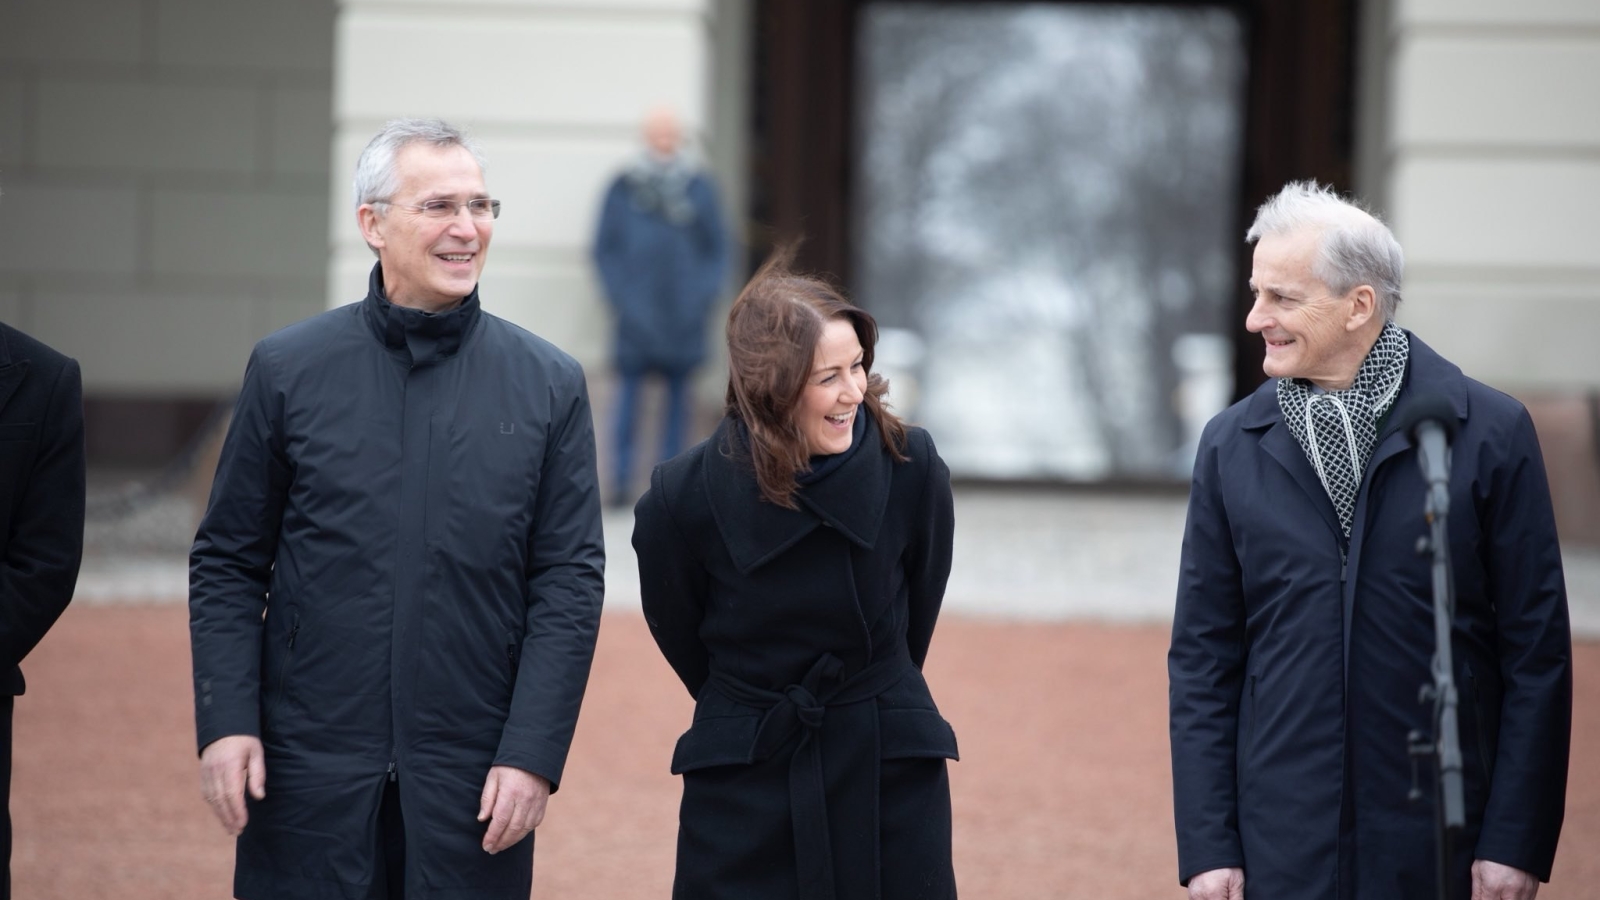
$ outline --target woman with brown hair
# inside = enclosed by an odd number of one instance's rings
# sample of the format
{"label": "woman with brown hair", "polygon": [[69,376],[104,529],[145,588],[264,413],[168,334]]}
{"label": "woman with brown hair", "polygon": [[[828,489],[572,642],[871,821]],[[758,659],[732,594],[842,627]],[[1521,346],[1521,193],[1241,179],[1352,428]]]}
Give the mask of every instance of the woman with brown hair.
{"label": "woman with brown hair", "polygon": [[926,431],[905,425],[885,407],[886,381],[871,372],[876,322],[823,281],[791,272],[786,250],[762,267],[735,301],[727,327],[730,375],[724,418],[711,438],[654,470],[650,490],[637,504],[634,536],[645,617],[664,656],[697,701],[691,728],[678,740],[671,771],[684,777],[674,897],[708,900],[757,897],[808,900],[944,900],[955,897],[947,760],[957,758],[955,736],[935,706],[921,673],[950,569],[953,511],[948,472]]}

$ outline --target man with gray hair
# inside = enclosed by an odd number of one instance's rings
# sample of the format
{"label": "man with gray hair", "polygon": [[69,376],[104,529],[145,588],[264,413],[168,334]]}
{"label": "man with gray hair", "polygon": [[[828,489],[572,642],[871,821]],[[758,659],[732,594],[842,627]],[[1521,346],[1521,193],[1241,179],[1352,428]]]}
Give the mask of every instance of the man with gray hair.
{"label": "man with gray hair", "polygon": [[355,178],[356,222],[377,257],[365,299],[290,326],[260,341],[251,356],[191,559],[190,615],[202,794],[237,842],[234,892],[242,900],[294,898],[528,898],[535,829],[561,776],[591,665],[603,589],[603,548],[592,423],[583,372],[567,353],[481,309],[477,287],[501,204],[486,192],[481,152],[461,132],[438,120],[399,120],[386,124],[361,155]]}
{"label": "man with gray hair", "polygon": [[[1267,384],[1213,419],[1204,431],[1195,463],[1169,657],[1171,737],[1180,880],[1195,899],[1329,900],[1448,897],[1477,900],[1529,900],[1550,874],[1563,815],[1571,719],[1571,647],[1561,558],[1540,450],[1530,417],[1519,402],[1474,380],[1392,321],[1401,295],[1403,255],[1390,230],[1374,216],[1313,182],[1292,183],[1262,205],[1246,239],[1256,244],[1250,286],[1255,299],[1245,327],[1265,340]],[[1428,489],[1407,419],[1430,408],[1455,432],[1449,481],[1449,547],[1455,596],[1451,646],[1457,687],[1466,823],[1437,857],[1432,763],[1412,759],[1413,733],[1434,740],[1433,699],[1418,703],[1435,648],[1431,558],[1418,553]]]}

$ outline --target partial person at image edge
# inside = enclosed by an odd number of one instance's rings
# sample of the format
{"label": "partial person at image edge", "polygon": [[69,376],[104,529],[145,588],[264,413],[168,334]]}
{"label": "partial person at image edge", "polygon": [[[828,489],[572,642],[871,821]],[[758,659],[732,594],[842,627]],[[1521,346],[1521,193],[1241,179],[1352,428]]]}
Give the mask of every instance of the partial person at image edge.
{"label": "partial person at image edge", "polygon": [[85,451],[81,373],[77,362],[5,323],[0,323],[0,848],[6,867],[0,886],[0,900],[9,900],[12,834],[9,810],[14,703],[26,688],[20,664],[58,619],[73,597],[82,556],[85,514]]}

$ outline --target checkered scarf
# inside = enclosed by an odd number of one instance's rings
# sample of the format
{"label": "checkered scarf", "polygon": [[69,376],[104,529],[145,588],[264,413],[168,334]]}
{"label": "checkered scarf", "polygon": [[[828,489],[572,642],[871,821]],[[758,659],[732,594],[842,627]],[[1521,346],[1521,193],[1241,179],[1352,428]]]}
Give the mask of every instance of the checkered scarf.
{"label": "checkered scarf", "polygon": [[1389,321],[1364,360],[1350,389],[1316,394],[1306,379],[1279,378],[1276,391],[1285,422],[1301,445],[1335,507],[1346,539],[1350,536],[1355,504],[1363,474],[1377,438],[1377,424],[1391,408],[1400,390],[1409,354],[1409,343],[1403,330]]}

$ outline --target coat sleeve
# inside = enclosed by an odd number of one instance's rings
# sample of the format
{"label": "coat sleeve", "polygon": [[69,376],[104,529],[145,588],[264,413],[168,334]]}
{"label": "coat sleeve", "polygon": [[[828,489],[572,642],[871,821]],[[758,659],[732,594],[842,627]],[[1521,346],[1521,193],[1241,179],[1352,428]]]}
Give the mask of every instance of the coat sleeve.
{"label": "coat sleeve", "polygon": [[924,447],[919,451],[926,456],[927,475],[918,510],[916,538],[906,558],[909,600],[907,642],[912,660],[920,668],[925,661],[951,570],[954,529],[954,506],[948,467],[939,456],[931,438],[923,433]]}
{"label": "coat sleeve", "polygon": [[649,629],[663,655],[690,693],[696,699],[709,676],[709,655],[698,634],[705,612],[709,580],[704,566],[685,541],[683,533],[668,507],[661,465],[652,472],[651,487],[636,505],[632,542],[638,561],[642,607]]}
{"label": "coat sleeve", "polygon": [[1488,801],[1476,850],[1476,857],[1516,867],[1548,881],[1563,819],[1570,746],[1572,693],[1571,640],[1563,571],[1546,475],[1533,423],[1523,408],[1509,435],[1495,440],[1507,454],[1492,476],[1482,529],[1490,594],[1495,609],[1500,672],[1503,686],[1498,745]]}
{"label": "coat sleeve", "polygon": [[1168,657],[1170,730],[1180,885],[1196,874],[1218,868],[1243,867],[1244,861],[1238,830],[1236,760],[1239,708],[1246,655],[1242,577],[1219,482],[1218,450],[1212,432],[1217,426],[1215,419],[1204,434],[1194,472],[1182,550],[1171,643]]}
{"label": "coat sleeve", "polygon": [[38,451],[16,499],[10,534],[5,537],[4,557],[0,561],[0,671],[10,671],[36,646],[67,606],[74,592],[82,554],[85,507],[85,451],[82,405],[81,373],[78,364],[70,358],[60,370],[40,422]]}
{"label": "coat sleeve", "polygon": [[627,302],[626,287],[626,240],[627,194],[621,178],[612,181],[603,198],[592,253],[607,301],[615,310]]}
{"label": "coat sleeve", "polygon": [[509,714],[494,764],[513,766],[540,775],[558,787],[572,739],[593,660],[604,591],[604,546],[591,409],[583,376],[574,363],[572,378],[553,394],[551,434],[547,442],[527,550],[529,603],[526,615],[526,630]]}
{"label": "coat sleeve", "polygon": [[262,622],[285,504],[292,481],[292,468],[284,448],[281,394],[276,393],[267,352],[259,344],[250,358],[219,460],[208,505],[190,554],[190,625],[198,744],[201,749],[218,738],[231,735],[260,735],[259,705]]}

